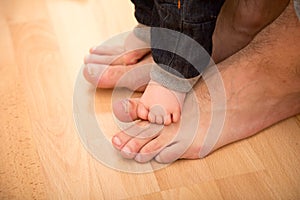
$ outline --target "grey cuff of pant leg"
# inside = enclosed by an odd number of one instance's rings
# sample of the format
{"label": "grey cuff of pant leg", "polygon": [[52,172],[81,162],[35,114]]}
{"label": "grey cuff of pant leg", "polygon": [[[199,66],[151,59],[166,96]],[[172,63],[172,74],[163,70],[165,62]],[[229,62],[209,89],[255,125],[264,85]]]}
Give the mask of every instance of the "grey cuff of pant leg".
{"label": "grey cuff of pant leg", "polygon": [[150,74],[151,80],[152,80],[171,90],[185,93],[189,92],[199,79],[201,75],[198,76],[193,78],[187,79],[185,78],[177,72],[174,70],[173,74],[163,69],[159,66],[156,63],[152,68],[150,72]]}
{"label": "grey cuff of pant leg", "polygon": [[151,39],[150,34],[150,27],[147,26],[142,24],[138,24],[133,30],[133,32],[137,38],[138,37],[141,40],[149,44],[150,44]]}

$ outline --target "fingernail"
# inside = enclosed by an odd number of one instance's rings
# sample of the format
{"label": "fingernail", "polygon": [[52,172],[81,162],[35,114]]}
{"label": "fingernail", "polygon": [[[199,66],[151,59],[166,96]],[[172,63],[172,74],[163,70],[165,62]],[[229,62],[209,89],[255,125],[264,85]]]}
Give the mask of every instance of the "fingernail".
{"label": "fingernail", "polygon": [[121,144],[121,140],[117,137],[114,137],[113,139],[113,143],[118,146],[122,145]]}

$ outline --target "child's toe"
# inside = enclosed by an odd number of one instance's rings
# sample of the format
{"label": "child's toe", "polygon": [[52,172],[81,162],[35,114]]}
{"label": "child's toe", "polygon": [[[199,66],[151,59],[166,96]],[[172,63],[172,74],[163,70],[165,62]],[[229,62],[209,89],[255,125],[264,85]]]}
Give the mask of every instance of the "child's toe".
{"label": "child's toe", "polygon": [[170,125],[172,122],[171,115],[169,114],[167,115],[165,115],[164,118],[164,125]]}

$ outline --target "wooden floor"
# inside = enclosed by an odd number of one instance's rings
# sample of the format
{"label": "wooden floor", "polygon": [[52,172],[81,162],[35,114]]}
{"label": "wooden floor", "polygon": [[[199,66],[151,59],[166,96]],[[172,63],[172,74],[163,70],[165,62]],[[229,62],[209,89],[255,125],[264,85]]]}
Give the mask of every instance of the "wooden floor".
{"label": "wooden floor", "polygon": [[[76,132],[72,114],[72,102],[73,86],[84,56],[92,45],[97,44],[115,34],[128,30],[135,25],[131,1],[117,0],[0,0],[0,7],[0,139],[0,199],[194,199],[300,199],[300,116],[288,119],[249,139],[227,146],[204,159],[191,161],[179,161],[168,167],[153,173],[141,174],[133,174],[116,171],[105,166],[95,160],[82,145]],[[109,104],[111,91],[99,91],[103,99]],[[110,118],[104,118],[107,129],[113,122]],[[111,110],[103,108],[102,114],[110,115]]]}

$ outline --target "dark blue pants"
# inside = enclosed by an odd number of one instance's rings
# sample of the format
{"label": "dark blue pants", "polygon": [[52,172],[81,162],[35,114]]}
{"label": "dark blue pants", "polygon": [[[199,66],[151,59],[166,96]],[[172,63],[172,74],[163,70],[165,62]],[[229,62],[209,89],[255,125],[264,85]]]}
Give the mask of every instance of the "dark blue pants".
{"label": "dark blue pants", "polygon": [[[212,52],[212,35],[215,28],[217,17],[225,0],[148,0],[132,0],[135,6],[135,16],[138,22],[148,26],[165,28],[177,31],[189,36],[199,43],[207,52],[210,56]],[[199,75],[199,71],[184,59],[174,53],[165,51],[158,49],[152,49],[152,53],[154,60],[157,64],[163,64],[165,69],[166,70],[172,73],[173,70],[169,70],[164,66],[167,66],[174,69],[186,78],[192,78]],[[151,41],[155,41],[155,37],[159,37],[159,34],[155,34],[151,33]]]}

